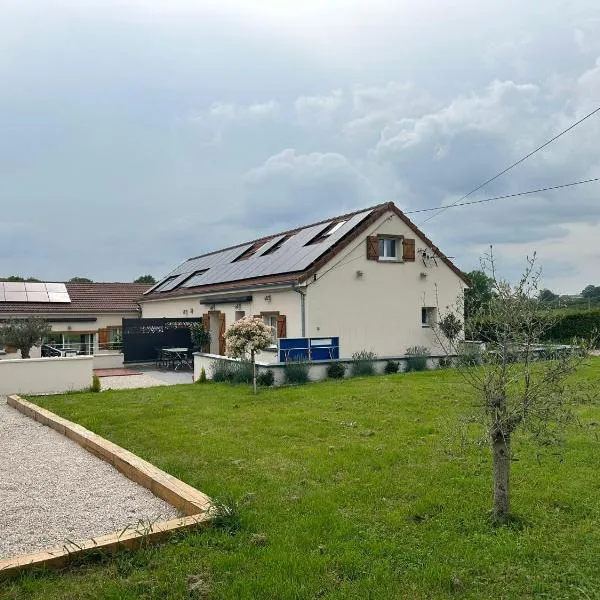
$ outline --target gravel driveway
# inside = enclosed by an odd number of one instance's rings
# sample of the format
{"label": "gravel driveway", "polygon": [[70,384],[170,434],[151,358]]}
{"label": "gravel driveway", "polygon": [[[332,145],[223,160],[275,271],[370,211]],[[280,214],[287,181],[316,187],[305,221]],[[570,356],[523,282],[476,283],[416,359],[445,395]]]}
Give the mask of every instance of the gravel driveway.
{"label": "gravel driveway", "polygon": [[159,520],[166,520],[180,516],[176,509],[128,479],[107,463],[97,458],[64,436],[24,415],[6,404],[6,398],[0,397],[0,559],[63,545],[68,541],[79,541],[122,530],[128,525],[136,528],[141,521],[146,524]]}

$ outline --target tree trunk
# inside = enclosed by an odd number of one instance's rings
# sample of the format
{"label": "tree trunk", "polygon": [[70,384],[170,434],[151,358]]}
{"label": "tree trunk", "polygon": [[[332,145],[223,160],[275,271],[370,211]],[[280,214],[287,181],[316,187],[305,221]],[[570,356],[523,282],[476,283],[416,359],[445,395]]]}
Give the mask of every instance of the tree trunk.
{"label": "tree trunk", "polygon": [[251,352],[251,357],[253,373],[253,391],[255,395],[257,392],[257,384],[256,371],[255,356],[255,352],[253,349]]}
{"label": "tree trunk", "polygon": [[29,359],[30,357],[30,348],[22,348],[20,349],[21,353],[21,358],[24,359]]}
{"label": "tree trunk", "polygon": [[509,516],[510,502],[509,489],[510,481],[510,465],[511,461],[510,450],[510,434],[495,430],[492,434],[493,472],[494,502],[493,515],[494,521],[499,524],[503,524],[507,522]]}

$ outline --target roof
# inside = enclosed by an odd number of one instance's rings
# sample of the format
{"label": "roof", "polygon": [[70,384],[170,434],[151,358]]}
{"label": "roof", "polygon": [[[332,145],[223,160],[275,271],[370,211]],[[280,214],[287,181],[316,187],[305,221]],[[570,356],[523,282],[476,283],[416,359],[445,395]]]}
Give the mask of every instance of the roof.
{"label": "roof", "polygon": [[137,300],[150,286],[146,284],[122,283],[76,283],[66,282],[66,287],[71,299],[71,303],[25,302],[0,302],[0,315],[19,314],[85,314],[108,313],[134,313],[139,311]]}
{"label": "roof", "polygon": [[254,240],[191,258],[182,263],[145,293],[141,301],[169,298],[208,292],[233,290],[245,287],[282,283],[299,283],[307,279],[387,212],[392,211],[429,246],[432,251],[467,283],[466,277],[393,202],[389,202]]}

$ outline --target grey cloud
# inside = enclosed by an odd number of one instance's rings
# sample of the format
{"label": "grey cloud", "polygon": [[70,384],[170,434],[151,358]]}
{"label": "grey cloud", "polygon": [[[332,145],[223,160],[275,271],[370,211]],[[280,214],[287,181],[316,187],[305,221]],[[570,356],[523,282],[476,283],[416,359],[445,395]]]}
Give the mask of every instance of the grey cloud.
{"label": "grey cloud", "polygon": [[375,199],[371,185],[364,175],[356,169],[346,157],[337,153],[321,153],[299,154],[293,149],[287,149],[271,157],[262,165],[249,171],[244,177],[246,188],[245,217],[250,223],[258,225],[267,223],[293,226],[373,203]]}

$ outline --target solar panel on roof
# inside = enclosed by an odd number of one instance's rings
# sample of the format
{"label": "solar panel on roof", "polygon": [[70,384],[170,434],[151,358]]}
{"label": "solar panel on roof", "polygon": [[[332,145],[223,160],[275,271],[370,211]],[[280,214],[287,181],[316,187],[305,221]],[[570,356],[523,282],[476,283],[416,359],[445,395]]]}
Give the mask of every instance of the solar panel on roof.
{"label": "solar panel on roof", "polygon": [[[371,209],[357,214],[344,221],[335,220],[303,228],[292,234],[275,236],[262,244],[250,243],[207,255],[192,258],[178,266],[153,288],[149,292],[165,291],[180,287],[185,288],[197,285],[211,285],[259,277],[284,274],[305,270],[371,214]],[[255,248],[255,252],[243,260],[239,260],[248,250]],[[201,275],[195,275],[195,271],[209,270]],[[307,244],[319,237],[318,243]]]}
{"label": "solar panel on roof", "polygon": [[47,303],[51,302],[64,303],[68,303],[71,301],[65,284],[61,283],[27,282],[0,282],[0,302],[7,302],[38,303]]}

